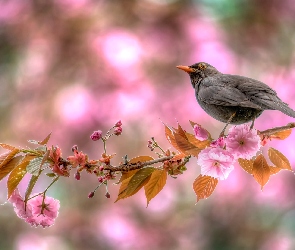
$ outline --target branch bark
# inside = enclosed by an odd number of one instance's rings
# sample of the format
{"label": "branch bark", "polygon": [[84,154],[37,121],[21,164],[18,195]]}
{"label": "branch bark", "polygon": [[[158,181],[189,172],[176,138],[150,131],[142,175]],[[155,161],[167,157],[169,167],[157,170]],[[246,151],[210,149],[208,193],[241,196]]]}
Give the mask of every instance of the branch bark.
{"label": "branch bark", "polygon": [[126,172],[131,171],[133,170],[142,168],[146,166],[155,164],[156,163],[163,162],[169,160],[173,158],[173,156],[166,156],[168,157],[164,157],[157,159],[153,160],[144,162],[132,163],[122,164],[116,167],[110,165],[108,166],[104,166],[104,170],[108,170],[111,172]]}
{"label": "branch bark", "polygon": [[277,127],[270,129],[269,129],[262,131],[258,131],[258,135],[265,136],[269,136],[275,133],[283,131],[290,129],[295,128],[295,123],[290,123],[284,126],[278,127]]}

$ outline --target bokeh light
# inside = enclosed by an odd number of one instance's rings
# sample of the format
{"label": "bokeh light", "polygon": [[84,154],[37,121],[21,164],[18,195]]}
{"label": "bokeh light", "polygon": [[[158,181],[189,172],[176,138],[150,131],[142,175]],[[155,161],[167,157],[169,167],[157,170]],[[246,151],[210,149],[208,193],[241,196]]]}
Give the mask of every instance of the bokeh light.
{"label": "bokeh light", "polygon": [[[139,0],[129,1],[83,0],[25,1],[0,1],[0,142],[26,147],[28,139],[41,140],[52,131],[51,144],[61,146],[64,157],[71,153],[71,147],[76,144],[93,159],[100,158],[103,148],[101,144],[92,141],[88,138],[95,129],[105,131],[121,119],[123,123],[123,135],[110,139],[108,147],[109,153],[117,153],[113,163],[121,162],[126,153],[130,159],[139,155],[152,154],[147,147],[147,141],[153,136],[163,148],[171,148],[164,135],[163,123],[175,127],[178,121],[187,131],[192,131],[188,120],[196,121],[208,129],[215,138],[225,125],[208,116],[198,105],[188,75],[176,69],[176,65],[189,65],[201,61],[208,62],[224,73],[243,75],[263,81],[276,90],[281,99],[295,109],[295,39],[295,6],[292,0],[273,1],[253,0],[248,1],[216,0],[181,1],[177,0]],[[295,228],[294,201],[295,180],[292,172],[284,171],[272,177],[262,191],[254,179],[237,165],[227,180],[220,182],[211,198],[195,204],[196,198],[191,185],[201,171],[193,157],[187,166],[188,170],[176,179],[168,178],[166,187],[147,207],[143,192],[115,203],[118,185],[110,185],[109,190],[112,198],[106,200],[104,188],[98,190],[92,200],[86,197],[98,184],[96,178],[83,173],[79,182],[72,177],[59,182],[49,190],[50,195],[61,201],[61,210],[54,226],[45,230],[32,228],[16,217],[10,204],[1,205],[0,249],[70,249],[74,250],[111,249],[199,249],[226,250],[243,249],[282,250],[295,249],[294,232]],[[254,124],[260,130],[285,125],[295,120],[277,111],[265,111]],[[294,170],[295,159],[294,132],[285,141],[273,140],[261,152],[267,154],[267,147],[274,147],[287,156]],[[34,188],[34,192],[41,192],[49,182],[46,178]],[[6,190],[5,179],[1,184],[1,204],[5,203]],[[26,177],[20,185],[22,195],[30,178]]]}

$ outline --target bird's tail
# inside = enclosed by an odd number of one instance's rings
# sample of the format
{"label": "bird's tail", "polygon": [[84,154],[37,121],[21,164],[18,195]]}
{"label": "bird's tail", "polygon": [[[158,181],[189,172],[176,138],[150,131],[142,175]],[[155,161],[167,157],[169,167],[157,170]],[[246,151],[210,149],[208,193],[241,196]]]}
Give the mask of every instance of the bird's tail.
{"label": "bird's tail", "polygon": [[288,106],[289,105],[284,103],[280,103],[279,102],[278,107],[277,109],[287,115],[291,117],[295,118],[295,111]]}

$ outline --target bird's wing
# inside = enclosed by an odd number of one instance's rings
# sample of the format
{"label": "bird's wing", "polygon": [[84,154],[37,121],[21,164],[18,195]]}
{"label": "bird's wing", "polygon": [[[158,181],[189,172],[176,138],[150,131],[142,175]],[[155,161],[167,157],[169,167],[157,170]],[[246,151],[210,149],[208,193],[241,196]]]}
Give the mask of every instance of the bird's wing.
{"label": "bird's wing", "polygon": [[203,102],[210,104],[225,106],[237,106],[253,108],[258,109],[263,109],[258,105],[249,100],[245,94],[244,94],[238,89],[231,86],[227,86],[221,83],[218,78],[217,80],[208,77],[203,80],[200,85],[198,89],[197,97]]}
{"label": "bird's wing", "polygon": [[[216,80],[214,84],[220,86],[224,86],[236,89],[246,96],[246,97],[252,104],[257,105],[263,110],[279,110],[284,113],[290,116],[295,118],[295,111],[290,108],[287,103],[284,102],[278,97],[276,92],[267,85],[261,82],[254,79],[249,78],[235,75],[235,76],[223,74],[218,77],[218,83]],[[246,107],[248,105],[246,102]],[[244,106],[244,102],[242,105]]]}

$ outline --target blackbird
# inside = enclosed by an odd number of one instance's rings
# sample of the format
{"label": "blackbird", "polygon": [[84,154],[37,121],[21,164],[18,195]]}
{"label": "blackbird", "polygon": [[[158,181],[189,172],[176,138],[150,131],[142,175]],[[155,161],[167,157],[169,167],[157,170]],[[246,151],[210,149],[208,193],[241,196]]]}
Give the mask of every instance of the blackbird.
{"label": "blackbird", "polygon": [[251,127],[253,127],[254,121],[264,110],[278,110],[291,117],[295,117],[295,111],[290,108],[287,103],[285,103],[278,97],[276,92],[267,85],[257,80],[237,75],[223,74],[210,64],[204,62],[200,62],[189,66],[177,66],[177,68],[183,70],[189,74],[192,85],[195,90],[196,98],[199,104],[207,114],[220,121],[229,124],[243,124],[252,121]]}

